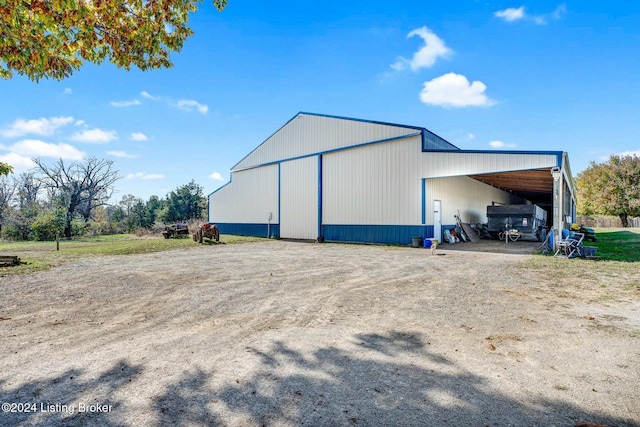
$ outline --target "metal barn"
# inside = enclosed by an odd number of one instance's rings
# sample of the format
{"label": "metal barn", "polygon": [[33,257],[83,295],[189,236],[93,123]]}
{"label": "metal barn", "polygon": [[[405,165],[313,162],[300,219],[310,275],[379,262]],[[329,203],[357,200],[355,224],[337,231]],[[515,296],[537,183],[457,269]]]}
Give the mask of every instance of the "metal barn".
{"label": "metal barn", "polygon": [[576,209],[575,189],[566,152],[559,151],[496,151],[462,150],[424,128],[420,127],[300,112],[232,168],[230,181],[209,195],[209,221],[218,225],[221,233],[231,234],[332,241],[409,244],[416,235],[442,240],[442,230],[453,227],[458,213],[465,223],[487,222],[486,207],[495,204],[536,204],[546,209],[554,227],[563,228],[565,223],[575,221]]}

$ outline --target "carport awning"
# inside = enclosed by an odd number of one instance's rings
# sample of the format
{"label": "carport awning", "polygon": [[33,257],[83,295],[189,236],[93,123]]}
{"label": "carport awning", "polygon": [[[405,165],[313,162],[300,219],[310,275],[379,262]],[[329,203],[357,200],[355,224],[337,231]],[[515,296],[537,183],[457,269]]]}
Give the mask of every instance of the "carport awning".
{"label": "carport awning", "polygon": [[524,170],[473,175],[471,177],[486,184],[512,193],[528,199],[535,203],[545,205],[551,203],[553,190],[553,178],[550,169],[544,168],[545,169]]}

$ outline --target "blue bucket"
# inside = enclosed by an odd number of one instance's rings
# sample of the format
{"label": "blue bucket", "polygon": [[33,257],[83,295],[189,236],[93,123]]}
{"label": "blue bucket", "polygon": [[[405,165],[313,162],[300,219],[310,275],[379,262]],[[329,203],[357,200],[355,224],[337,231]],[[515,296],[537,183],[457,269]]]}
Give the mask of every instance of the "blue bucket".
{"label": "blue bucket", "polygon": [[424,248],[431,248],[432,244],[432,241],[429,239],[424,239],[423,245],[424,243]]}

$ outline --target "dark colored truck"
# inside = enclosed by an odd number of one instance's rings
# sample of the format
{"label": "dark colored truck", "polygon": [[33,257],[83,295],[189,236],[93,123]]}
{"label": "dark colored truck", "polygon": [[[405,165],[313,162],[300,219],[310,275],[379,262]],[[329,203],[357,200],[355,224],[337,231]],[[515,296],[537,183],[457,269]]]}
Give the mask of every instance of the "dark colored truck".
{"label": "dark colored truck", "polygon": [[509,205],[487,206],[488,230],[493,238],[497,238],[500,233],[515,230],[524,239],[541,241],[546,238],[547,212],[539,206],[533,204],[523,205]]}

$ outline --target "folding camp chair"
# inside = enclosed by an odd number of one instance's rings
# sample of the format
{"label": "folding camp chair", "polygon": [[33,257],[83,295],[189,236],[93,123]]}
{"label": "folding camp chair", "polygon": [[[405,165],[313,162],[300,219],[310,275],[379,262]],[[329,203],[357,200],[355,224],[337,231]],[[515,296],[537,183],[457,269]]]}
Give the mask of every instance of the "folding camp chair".
{"label": "folding camp chair", "polygon": [[556,251],[554,256],[559,257],[572,258],[578,256],[582,256],[581,250],[582,244],[584,237],[584,233],[571,232],[573,233],[569,233],[567,237],[563,239],[558,241],[556,245]]}

